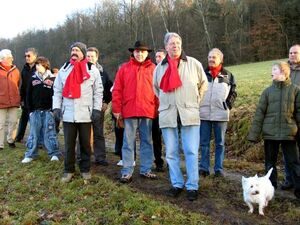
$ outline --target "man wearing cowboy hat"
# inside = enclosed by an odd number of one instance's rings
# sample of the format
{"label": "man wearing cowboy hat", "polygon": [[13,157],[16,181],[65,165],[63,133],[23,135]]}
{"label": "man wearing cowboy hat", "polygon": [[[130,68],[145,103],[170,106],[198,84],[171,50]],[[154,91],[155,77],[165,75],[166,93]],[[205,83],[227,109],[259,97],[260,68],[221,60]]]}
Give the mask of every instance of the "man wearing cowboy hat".
{"label": "man wearing cowboy hat", "polygon": [[157,179],[156,175],[151,172],[151,168],[153,161],[153,149],[151,139],[152,119],[156,117],[158,102],[152,87],[153,73],[155,67],[148,55],[152,50],[146,44],[141,41],[136,41],[134,47],[127,49],[132,53],[129,62],[123,64],[119,69],[116,75],[112,96],[112,109],[114,116],[118,119],[123,117],[125,126],[122,153],[123,167],[121,171],[122,178],[119,180],[123,183],[128,183],[132,180],[134,157],[134,146],[137,128],[139,129],[140,143],[140,175],[145,178],[152,179]]}

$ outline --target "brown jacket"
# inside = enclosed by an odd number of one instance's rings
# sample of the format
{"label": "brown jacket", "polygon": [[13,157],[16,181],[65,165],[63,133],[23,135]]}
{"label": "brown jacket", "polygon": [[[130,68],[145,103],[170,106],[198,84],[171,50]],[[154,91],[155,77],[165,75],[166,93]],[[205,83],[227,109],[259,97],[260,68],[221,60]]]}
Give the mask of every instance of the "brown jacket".
{"label": "brown jacket", "polygon": [[20,105],[20,95],[19,91],[20,81],[20,73],[18,69],[17,69],[15,65],[13,65],[11,69],[8,72],[0,63],[0,109],[14,107],[19,107]]}

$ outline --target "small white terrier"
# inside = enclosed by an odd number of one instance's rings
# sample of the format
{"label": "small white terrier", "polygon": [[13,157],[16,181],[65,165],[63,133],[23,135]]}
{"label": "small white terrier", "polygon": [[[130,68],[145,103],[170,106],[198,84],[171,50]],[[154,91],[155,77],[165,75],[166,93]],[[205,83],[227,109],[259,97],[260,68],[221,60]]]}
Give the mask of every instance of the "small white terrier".
{"label": "small white terrier", "polygon": [[273,168],[271,168],[266,175],[262,177],[258,177],[257,174],[253,177],[245,178],[243,175],[242,179],[243,195],[245,203],[249,206],[249,213],[253,213],[253,203],[259,204],[259,213],[260,215],[264,215],[263,209],[267,206],[269,201],[273,198],[274,194],[274,188],[269,178],[273,170]]}

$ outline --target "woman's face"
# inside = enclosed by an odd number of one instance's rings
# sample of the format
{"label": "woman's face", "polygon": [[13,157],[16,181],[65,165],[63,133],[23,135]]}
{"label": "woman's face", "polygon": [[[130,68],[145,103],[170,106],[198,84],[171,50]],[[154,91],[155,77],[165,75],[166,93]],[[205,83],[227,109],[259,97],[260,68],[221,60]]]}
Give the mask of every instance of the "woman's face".
{"label": "woman's face", "polygon": [[44,67],[40,64],[36,64],[36,69],[39,73],[44,74],[46,70],[45,67]]}

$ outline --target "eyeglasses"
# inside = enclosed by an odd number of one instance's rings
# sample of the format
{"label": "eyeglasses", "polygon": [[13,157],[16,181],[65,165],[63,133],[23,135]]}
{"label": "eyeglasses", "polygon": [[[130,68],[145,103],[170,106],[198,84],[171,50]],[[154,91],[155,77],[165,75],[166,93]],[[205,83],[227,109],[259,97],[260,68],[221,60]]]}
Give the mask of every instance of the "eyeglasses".
{"label": "eyeglasses", "polygon": [[30,55],[25,55],[25,58],[28,58],[26,57],[30,58],[32,56]]}

